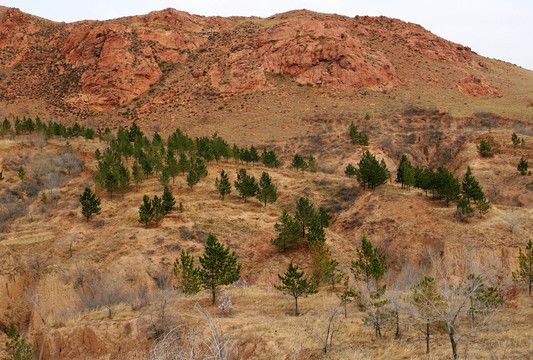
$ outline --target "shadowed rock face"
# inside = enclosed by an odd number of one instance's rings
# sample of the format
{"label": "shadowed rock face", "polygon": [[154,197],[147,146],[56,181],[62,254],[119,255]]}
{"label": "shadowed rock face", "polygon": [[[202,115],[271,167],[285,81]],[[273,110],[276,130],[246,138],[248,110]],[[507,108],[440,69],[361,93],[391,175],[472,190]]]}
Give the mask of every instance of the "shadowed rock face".
{"label": "shadowed rock face", "polygon": [[127,104],[160,81],[166,72],[171,73],[178,67],[185,67],[196,83],[208,86],[225,95],[271,89],[275,86],[267,81],[268,73],[288,75],[297,83],[347,91],[366,89],[381,91],[404,86],[404,80],[398,74],[393,58],[382,49],[376,39],[398,46],[398,51],[416,51],[429,59],[457,64],[467,76],[456,85],[460,91],[470,96],[497,94],[497,90],[484,79],[475,82],[468,70],[482,67],[470,49],[444,40],[428,32],[419,26],[388,18],[357,17],[353,18],[302,11],[294,11],[277,15],[267,19],[234,17],[228,18],[197,16],[171,9],[155,12],[145,15],[106,21],[84,21],[70,24],[56,23],[29,15],[13,8],[3,8],[0,12],[0,71],[4,73],[0,80],[3,88],[2,100],[8,101],[22,97],[44,99],[55,105],[70,111],[83,107],[95,110],[108,110]]}

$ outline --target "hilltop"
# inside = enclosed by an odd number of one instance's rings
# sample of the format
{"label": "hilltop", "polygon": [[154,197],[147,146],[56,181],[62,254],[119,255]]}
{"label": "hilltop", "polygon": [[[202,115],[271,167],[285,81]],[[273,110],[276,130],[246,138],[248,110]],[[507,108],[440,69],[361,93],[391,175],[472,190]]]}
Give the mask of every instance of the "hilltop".
{"label": "hilltop", "polygon": [[[298,10],[263,18],[197,16],[171,9],[106,21],[84,21],[73,23],[56,23],[24,13],[14,7],[0,10],[0,80],[3,115],[22,114],[115,127],[137,119],[146,128],[167,132],[179,127],[207,125],[227,128],[226,138],[245,125],[253,132],[267,126],[271,130],[287,125],[295,125],[301,133],[300,119],[327,113],[331,116],[361,118],[368,113],[374,117],[389,118],[409,107],[431,108],[449,112],[456,117],[471,116],[478,112],[490,112],[503,117],[532,122],[533,73],[508,63],[479,56],[467,47],[447,41],[414,24],[384,17],[349,17]],[[264,140],[275,131],[267,131]]]}

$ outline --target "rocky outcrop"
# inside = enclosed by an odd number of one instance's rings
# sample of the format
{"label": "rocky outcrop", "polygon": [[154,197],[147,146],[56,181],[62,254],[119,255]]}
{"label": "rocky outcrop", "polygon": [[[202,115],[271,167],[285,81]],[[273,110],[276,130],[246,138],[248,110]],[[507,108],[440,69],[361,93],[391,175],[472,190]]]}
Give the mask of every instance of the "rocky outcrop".
{"label": "rocky outcrop", "polygon": [[[276,88],[267,79],[269,74],[289,75],[296,83],[346,91],[358,91],[362,89],[385,91],[404,84],[396,67],[396,57],[406,52],[417,52],[430,59],[458,64],[462,73],[484,66],[470,49],[444,40],[416,25],[382,17],[348,17],[320,14],[307,11],[294,11],[274,16],[268,19],[207,17],[192,15],[172,9],[154,12],[141,16],[127,17],[103,22],[85,21],[69,24],[52,22],[25,14],[19,10],[5,8],[0,13],[0,71],[5,71],[0,80],[3,89],[0,98],[7,101],[23,98],[44,100],[73,113],[77,108],[103,111],[123,106],[159,84],[165,75],[177,77],[175,81],[191,80],[188,93],[209,88],[226,96],[241,93]],[[483,80],[471,75],[457,84],[458,89],[469,96],[495,95],[498,91]],[[384,43],[397,47],[392,53],[384,48]]]}
{"label": "rocky outcrop", "polygon": [[499,95],[498,89],[491,85],[485,78],[472,75],[470,75],[460,80],[457,84],[457,87],[463,94],[474,97],[478,97],[488,95]]}

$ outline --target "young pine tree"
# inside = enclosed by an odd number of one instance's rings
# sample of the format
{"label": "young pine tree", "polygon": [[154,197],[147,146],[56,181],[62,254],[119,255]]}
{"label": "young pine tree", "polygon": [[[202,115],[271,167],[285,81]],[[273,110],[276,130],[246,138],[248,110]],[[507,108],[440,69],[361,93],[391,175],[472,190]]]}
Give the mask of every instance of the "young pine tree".
{"label": "young pine tree", "polygon": [[264,203],[264,207],[268,203],[266,202],[273,203],[278,199],[277,192],[277,187],[272,183],[272,179],[267,172],[263,172],[259,182],[258,190],[256,195],[259,200]]}
{"label": "young pine tree", "polygon": [[165,185],[162,197],[162,204],[163,210],[165,214],[173,210],[176,203],[175,198],[172,193],[169,189],[167,185],[166,187]]}
{"label": "young pine tree", "polygon": [[308,164],[307,163],[301,155],[297,154],[295,154],[292,161],[291,166],[294,168],[298,171],[300,169],[302,172],[308,168]]}
{"label": "young pine tree", "polygon": [[215,187],[217,191],[221,196],[223,201],[226,194],[227,195],[231,193],[231,186],[227,173],[223,170],[221,170],[220,177],[220,179],[217,177],[215,181]]}
{"label": "young pine tree", "polygon": [[467,218],[473,217],[475,212],[468,202],[465,198],[461,198],[458,203],[456,213],[456,217],[462,221],[466,221]]}
{"label": "young pine tree", "polygon": [[203,254],[199,259],[201,266],[199,273],[203,288],[211,290],[212,296],[212,303],[214,306],[216,299],[216,291],[220,286],[227,285],[239,280],[241,265],[237,263],[237,257],[235,252],[230,252],[230,248],[224,245],[218,241],[215,235],[209,233]]}
{"label": "young pine tree", "polygon": [[144,176],[144,172],[141,166],[140,167],[137,163],[134,163],[133,167],[132,165],[132,172],[133,180],[136,186],[140,185],[142,182]]}
{"label": "young pine tree", "polygon": [[179,261],[177,257],[174,263],[173,272],[174,275],[178,280],[179,285],[174,288],[178,290],[187,295],[197,294],[201,289],[202,286],[200,277],[200,273],[199,269],[194,266],[194,256],[187,251],[183,250],[182,249],[181,254]]}
{"label": "young pine tree", "polygon": [[298,302],[298,298],[307,296],[313,294],[317,292],[311,281],[304,277],[304,271],[298,271],[298,266],[290,262],[287,271],[283,275],[279,274],[277,275],[281,281],[281,285],[274,285],[276,289],[284,293],[292,296],[295,300],[295,316],[299,316]]}
{"label": "young pine tree", "polygon": [[521,142],[519,137],[518,136],[514,131],[511,137],[512,141],[514,147],[516,148],[520,143]]}
{"label": "young pine tree", "polygon": [[527,172],[529,167],[529,162],[522,156],[517,167],[517,169],[521,174],[522,175],[526,175]]}
{"label": "young pine tree", "polygon": [[298,244],[301,239],[301,228],[299,223],[292,218],[289,214],[285,209],[280,217],[279,222],[275,223],[274,228],[278,232],[278,236],[271,240],[272,245],[276,246],[280,251],[285,252],[286,250],[294,248]]}
{"label": "young pine tree", "polygon": [[188,185],[191,189],[192,190],[195,185],[199,182],[200,178],[198,174],[194,170],[190,170],[187,177],[187,183]]}
{"label": "young pine tree", "polygon": [[0,170],[0,181],[3,181],[4,179],[3,174],[3,170]]}
{"label": "young pine tree", "polygon": [[519,269],[517,272],[513,272],[513,277],[515,281],[521,282],[525,283],[528,287],[528,292],[531,297],[532,292],[533,282],[533,241],[530,239],[527,244],[525,250],[519,249]]}
{"label": "young pine tree", "polygon": [[256,181],[254,176],[247,175],[246,169],[241,168],[237,175],[237,181],[233,182],[235,187],[239,193],[239,195],[246,203],[248,198],[256,195],[258,189],[258,185]]}
{"label": "young pine tree", "polygon": [[472,174],[470,167],[468,167],[462,181],[462,189],[463,199],[464,197],[469,204],[471,200],[478,201],[485,197],[482,188],[479,183]]}
{"label": "young pine tree", "polygon": [[79,201],[82,207],[82,213],[88,223],[91,216],[95,214],[99,214],[101,210],[100,205],[100,199],[96,198],[96,196],[89,187],[86,187],[83,194],[79,196]]}
{"label": "young pine tree", "polygon": [[489,141],[487,140],[482,139],[479,146],[477,146],[478,151],[482,157],[489,157],[493,156],[494,152],[494,151]]}
{"label": "young pine tree", "polygon": [[152,201],[153,219],[153,220],[158,228],[159,222],[163,219],[166,213],[165,212],[163,205],[162,199],[156,195],[154,195],[154,197]]}
{"label": "young pine tree", "polygon": [[26,173],[23,167],[22,166],[18,169],[18,173],[17,174],[21,181],[21,182],[25,182],[24,181],[27,177]]}
{"label": "young pine tree", "polygon": [[312,172],[316,172],[318,169],[318,164],[316,158],[311,154],[308,159],[308,162],[307,162],[309,170]]}
{"label": "young pine tree", "polygon": [[148,195],[144,195],[143,198],[143,204],[140,206],[139,211],[139,222],[144,224],[147,229],[148,226],[152,221],[154,217],[154,211],[152,207],[152,203],[149,198]]}
{"label": "young pine tree", "polygon": [[349,163],[346,168],[345,170],[345,174],[350,177],[353,176],[355,176],[357,174],[357,170],[353,165]]}

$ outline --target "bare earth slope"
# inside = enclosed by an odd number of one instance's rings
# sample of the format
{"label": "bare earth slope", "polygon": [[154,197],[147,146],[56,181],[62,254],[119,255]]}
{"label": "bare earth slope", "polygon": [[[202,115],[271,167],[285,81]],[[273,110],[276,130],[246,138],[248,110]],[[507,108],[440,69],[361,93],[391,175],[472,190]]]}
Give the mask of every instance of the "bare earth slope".
{"label": "bare earth slope", "polygon": [[[31,112],[44,118],[50,116],[110,125],[133,119],[142,120],[146,126],[165,128],[204,121],[220,122],[231,118],[241,125],[251,119],[265,120],[268,116],[285,123],[335,107],[330,111],[340,114],[348,112],[361,116],[367,113],[383,116],[394,114],[409,105],[446,110],[457,116],[471,115],[479,111],[491,112],[510,118],[532,122],[533,73],[510,64],[478,56],[468,48],[439,38],[417,25],[383,17],[348,17],[315,13],[303,10],[280,14],[267,18],[226,18],[197,16],[171,9],[107,21],[85,21],[74,23],[56,23],[26,14],[14,8],[1,8],[0,14],[0,97],[4,114]],[[275,99],[289,95],[292,105],[287,107]]]}

